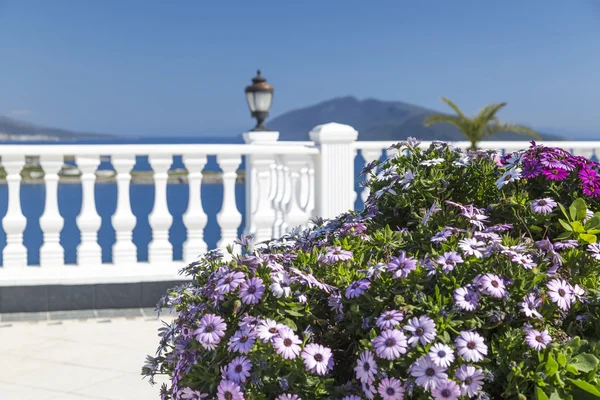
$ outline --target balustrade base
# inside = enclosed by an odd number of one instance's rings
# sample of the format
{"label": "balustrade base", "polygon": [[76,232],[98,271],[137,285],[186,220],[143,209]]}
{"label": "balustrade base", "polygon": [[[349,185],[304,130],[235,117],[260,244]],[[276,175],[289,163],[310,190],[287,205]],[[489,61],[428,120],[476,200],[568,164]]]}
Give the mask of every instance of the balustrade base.
{"label": "balustrade base", "polygon": [[90,267],[66,266],[59,269],[31,267],[21,268],[14,270],[0,268],[0,313],[42,312],[75,310],[141,308],[154,307],[160,298],[168,289],[186,281],[185,277],[178,275],[177,271],[186,264],[174,262],[168,266],[163,265],[155,266],[143,262],[129,266],[118,266],[104,265],[100,267]]}

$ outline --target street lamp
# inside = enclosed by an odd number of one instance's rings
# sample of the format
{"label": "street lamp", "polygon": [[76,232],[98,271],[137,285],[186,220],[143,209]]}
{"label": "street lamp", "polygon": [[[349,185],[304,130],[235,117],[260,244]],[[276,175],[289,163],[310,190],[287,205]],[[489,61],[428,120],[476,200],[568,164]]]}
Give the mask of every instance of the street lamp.
{"label": "street lamp", "polygon": [[263,123],[267,117],[272,104],[274,87],[266,83],[266,79],[261,75],[261,71],[257,70],[257,76],[252,79],[253,84],[246,87],[245,91],[248,104],[252,117],[257,120],[257,126],[251,131],[270,131]]}

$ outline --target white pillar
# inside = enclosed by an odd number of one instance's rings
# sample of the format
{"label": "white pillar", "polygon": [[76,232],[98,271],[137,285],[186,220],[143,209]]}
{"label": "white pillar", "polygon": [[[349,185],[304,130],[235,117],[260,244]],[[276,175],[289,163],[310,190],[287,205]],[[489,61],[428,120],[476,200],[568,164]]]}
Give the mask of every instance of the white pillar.
{"label": "white pillar", "polygon": [[101,248],[97,241],[97,233],[101,226],[101,218],[97,212],[95,204],[95,184],[96,178],[95,171],[100,163],[100,159],[99,155],[89,155],[91,156],[76,157],[77,166],[82,172],[81,178],[82,190],[82,205],[80,213],[76,220],[80,231],[81,241],[77,249],[77,264],[83,267],[101,264]]}
{"label": "white pillar", "polygon": [[136,217],[132,212],[130,198],[130,193],[131,171],[135,164],[135,155],[132,154],[112,156],[111,162],[117,174],[116,176],[118,193],[116,210],[111,219],[113,227],[115,230],[115,243],[113,244],[112,253],[113,264],[118,265],[131,265],[137,263],[137,249],[132,240],[132,233],[136,223]]}
{"label": "white pillar", "polygon": [[63,165],[64,159],[62,155],[42,155],[39,162],[44,171],[45,191],[45,206],[44,211],[40,219],[40,227],[43,233],[43,243],[40,249],[40,267],[59,267],[64,265],[64,250],[60,243],[60,233],[64,225],[64,221],[59,211],[58,202],[58,186],[59,178],[58,174]]}
{"label": "white pillar", "polygon": [[152,240],[148,247],[148,259],[149,263],[168,263],[172,262],[172,246],[169,240],[169,229],[172,223],[172,217],[168,210],[167,197],[167,192],[168,171],[172,163],[172,155],[168,154],[151,154],[149,157],[149,162],[154,172],[155,197],[153,209],[149,216],[149,223],[152,229]]}
{"label": "white pillar", "polygon": [[286,209],[287,215],[286,222],[288,228],[294,228],[298,226],[306,227],[311,214],[307,214],[306,206],[308,202],[309,193],[305,193],[309,188],[303,181],[308,182],[308,170],[307,165],[309,161],[309,157],[302,155],[285,155],[284,159],[289,171],[289,202]]}
{"label": "white pillar", "polygon": [[188,171],[189,197],[188,207],[186,211],[183,215],[183,221],[187,231],[187,239],[183,245],[183,261],[188,262],[195,261],[199,255],[207,252],[207,245],[204,239],[204,229],[207,223],[207,216],[204,211],[201,200],[201,195],[202,171],[208,161],[206,155],[183,155],[183,161]]}
{"label": "white pillar", "polygon": [[6,245],[3,251],[3,267],[7,268],[18,267],[26,267],[27,263],[27,250],[23,243],[23,233],[26,226],[26,219],[21,210],[20,199],[20,195],[21,171],[25,162],[25,157],[21,155],[2,155],[2,164],[7,174],[6,178],[8,186],[8,205],[6,214],[2,220],[2,225],[6,233]]}
{"label": "white pillar", "polygon": [[[247,155],[245,166],[246,217],[244,233],[254,235],[256,243],[273,238],[273,224],[275,220],[275,211],[271,205],[269,199],[273,189],[273,180],[271,168],[275,162],[275,155],[263,154],[265,155]],[[243,134],[244,141],[248,144],[257,145],[271,145],[278,142],[279,132],[265,131],[251,131]]]}
{"label": "white pillar", "polygon": [[[221,233],[221,238],[217,244],[217,247],[225,251],[226,247],[233,244],[238,235],[237,230],[241,223],[242,217],[236,206],[235,187],[237,176],[237,169],[241,162],[241,156],[233,154],[218,154],[217,161],[223,172],[223,200],[222,207],[217,216],[217,221],[220,227]],[[240,249],[235,249],[237,253]]]}
{"label": "white pillar", "polygon": [[[374,160],[379,160],[381,157],[383,151],[376,149],[362,149],[361,153],[364,160],[364,164],[365,166]],[[364,204],[368,198],[369,194],[369,189],[366,185],[361,192],[361,198]],[[362,178],[367,180],[368,175]]]}
{"label": "white pillar", "polygon": [[319,148],[319,153],[316,158],[315,173],[315,183],[316,187],[315,198],[316,215],[325,218],[332,218],[344,212],[354,208],[354,150],[353,143],[358,139],[358,132],[350,126],[336,123],[329,123],[314,127],[309,134],[311,139]]}

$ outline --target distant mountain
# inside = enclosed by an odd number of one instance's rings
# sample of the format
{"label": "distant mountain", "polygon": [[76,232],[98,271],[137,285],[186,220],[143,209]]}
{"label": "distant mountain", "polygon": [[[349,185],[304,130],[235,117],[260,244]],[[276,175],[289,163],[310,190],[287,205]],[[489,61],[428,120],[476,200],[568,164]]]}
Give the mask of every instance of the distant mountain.
{"label": "distant mountain", "polygon": [[114,138],[114,136],[92,133],[87,133],[75,132],[66,130],[39,126],[25,122],[16,120],[6,117],[0,116],[0,141],[35,141],[46,140],[51,141],[66,140],[89,139],[109,139]]}
{"label": "distant mountain", "polygon": [[[311,106],[287,112],[267,122],[269,128],[280,132],[280,140],[308,140],[308,133],[314,126],[330,122],[336,122],[350,125],[359,131],[359,140],[389,141],[400,140],[410,136],[425,140],[440,140],[449,141],[464,140],[464,136],[454,126],[447,124],[438,124],[428,127],[424,127],[424,121],[427,116],[438,112],[408,103],[392,101],[383,101],[372,99],[359,100],[353,97],[349,96],[330,100]],[[527,136],[506,132],[490,136],[490,140],[527,140]],[[562,137],[539,132],[544,140],[564,140]]]}

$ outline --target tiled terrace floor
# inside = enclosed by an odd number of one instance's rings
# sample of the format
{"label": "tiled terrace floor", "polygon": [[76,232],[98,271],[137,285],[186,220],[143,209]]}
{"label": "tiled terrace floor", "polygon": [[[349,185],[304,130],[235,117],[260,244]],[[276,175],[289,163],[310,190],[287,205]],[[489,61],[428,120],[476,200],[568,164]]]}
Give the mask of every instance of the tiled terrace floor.
{"label": "tiled terrace floor", "polygon": [[[161,322],[154,316],[143,316],[143,312],[136,317],[91,318],[84,320],[50,320],[52,316],[47,316],[46,320],[34,322],[10,322],[0,321],[0,400],[78,400],[91,399],[134,400],[158,400],[159,384],[152,386],[141,377],[140,373],[146,354],[153,354],[158,343],[157,332]],[[168,321],[170,316],[160,317]]]}

